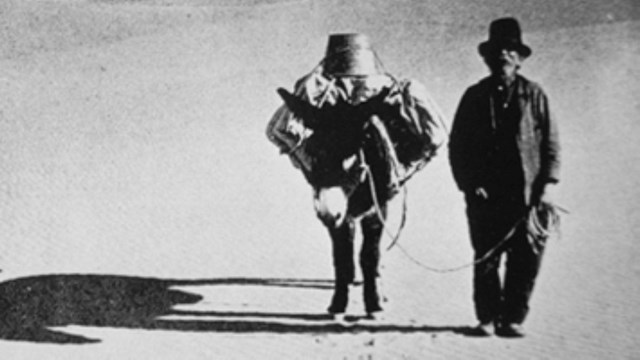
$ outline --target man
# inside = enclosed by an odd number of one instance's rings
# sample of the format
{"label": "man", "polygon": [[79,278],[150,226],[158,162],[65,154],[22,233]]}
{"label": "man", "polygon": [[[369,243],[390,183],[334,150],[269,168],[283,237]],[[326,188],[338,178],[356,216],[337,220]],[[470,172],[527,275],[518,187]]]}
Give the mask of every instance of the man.
{"label": "man", "polygon": [[[455,181],[465,196],[471,241],[475,253],[474,280],[474,303],[479,324],[475,329],[477,335],[489,335],[493,329],[498,336],[513,337],[525,336],[522,325],[528,312],[528,304],[539,268],[545,239],[534,238],[525,225],[530,210],[549,206],[552,185],[559,181],[559,145],[556,125],[550,113],[548,99],[541,87],[518,73],[522,63],[533,51],[522,42],[519,22],[513,18],[502,18],[492,22],[489,31],[489,39],[479,45],[479,51],[491,74],[465,91],[455,116],[449,146],[450,163]],[[502,282],[499,273],[500,259],[506,253],[506,268]]]}

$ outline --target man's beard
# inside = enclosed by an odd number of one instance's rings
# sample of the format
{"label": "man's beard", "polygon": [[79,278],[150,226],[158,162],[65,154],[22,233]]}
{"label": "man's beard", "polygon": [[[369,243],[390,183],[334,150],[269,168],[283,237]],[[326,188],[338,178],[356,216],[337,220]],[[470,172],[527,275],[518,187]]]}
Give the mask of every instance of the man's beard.
{"label": "man's beard", "polygon": [[512,78],[516,73],[519,68],[518,64],[505,59],[498,59],[488,65],[492,74],[493,75],[502,78]]}

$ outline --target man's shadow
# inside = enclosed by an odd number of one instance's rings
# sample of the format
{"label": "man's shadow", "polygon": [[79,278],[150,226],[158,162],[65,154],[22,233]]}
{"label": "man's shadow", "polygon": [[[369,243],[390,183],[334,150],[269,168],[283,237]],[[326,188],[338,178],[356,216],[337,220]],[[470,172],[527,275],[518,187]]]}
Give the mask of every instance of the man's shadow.
{"label": "man's shadow", "polygon": [[[321,313],[315,314],[275,313],[266,312],[180,311],[174,309],[174,305],[199,303],[203,296],[171,288],[177,286],[244,285],[332,289],[332,282],[328,280],[237,278],[228,278],[204,280],[177,280],[101,275],[46,275],[15,279],[0,283],[0,339],[46,343],[75,344],[95,343],[101,341],[52,329],[72,325],[131,329],[241,333],[335,333],[361,331],[374,332],[448,332],[464,333],[465,327],[453,327],[377,325],[357,325],[347,327],[330,321],[327,315]],[[167,315],[186,315],[192,318],[197,316],[222,318],[222,320],[177,320],[162,318]],[[295,323],[277,321],[283,319],[299,320]],[[252,318],[245,321],[237,318]]]}

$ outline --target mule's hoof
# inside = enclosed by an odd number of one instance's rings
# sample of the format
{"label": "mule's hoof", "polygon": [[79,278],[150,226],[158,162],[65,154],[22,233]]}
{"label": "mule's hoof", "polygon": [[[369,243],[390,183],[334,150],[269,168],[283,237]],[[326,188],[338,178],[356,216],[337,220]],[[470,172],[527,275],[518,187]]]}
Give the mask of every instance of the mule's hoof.
{"label": "mule's hoof", "polygon": [[384,312],[381,310],[377,310],[379,311],[367,312],[367,313],[365,317],[366,320],[375,321],[384,321],[386,318]]}
{"label": "mule's hoof", "polygon": [[494,324],[491,322],[486,322],[482,323],[482,322],[477,325],[469,330],[467,334],[467,335],[477,337],[488,337],[492,335],[494,331]]}
{"label": "mule's hoof", "polygon": [[346,314],[344,313],[333,313],[335,314],[331,314],[332,320],[338,322],[346,322]]}
{"label": "mule's hoof", "polygon": [[346,327],[350,327],[354,325],[353,321],[352,321],[347,317],[345,313],[339,313],[335,314],[332,314],[333,320],[335,323],[341,326]]}
{"label": "mule's hoof", "polygon": [[514,323],[504,323],[498,325],[495,330],[495,334],[501,337],[514,338],[520,338],[526,336],[522,325]]}
{"label": "mule's hoof", "polygon": [[365,298],[365,311],[367,315],[372,314],[379,313],[383,312],[384,309],[380,306],[380,299],[376,297],[372,300],[367,301]]}
{"label": "mule's hoof", "polygon": [[331,303],[327,310],[331,314],[341,314],[345,313],[347,308],[348,302],[348,287],[346,291],[337,291],[332,298]]}

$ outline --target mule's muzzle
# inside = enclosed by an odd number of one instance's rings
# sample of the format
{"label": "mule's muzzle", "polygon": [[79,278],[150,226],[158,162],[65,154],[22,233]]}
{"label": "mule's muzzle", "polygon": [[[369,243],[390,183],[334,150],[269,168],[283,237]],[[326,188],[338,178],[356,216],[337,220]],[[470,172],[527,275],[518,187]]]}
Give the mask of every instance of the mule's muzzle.
{"label": "mule's muzzle", "polygon": [[348,203],[348,199],[347,195],[342,187],[330,187],[326,188],[321,188],[316,191],[314,202],[315,213],[325,226],[332,228],[336,228],[342,225],[346,219]]}

